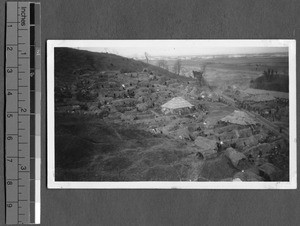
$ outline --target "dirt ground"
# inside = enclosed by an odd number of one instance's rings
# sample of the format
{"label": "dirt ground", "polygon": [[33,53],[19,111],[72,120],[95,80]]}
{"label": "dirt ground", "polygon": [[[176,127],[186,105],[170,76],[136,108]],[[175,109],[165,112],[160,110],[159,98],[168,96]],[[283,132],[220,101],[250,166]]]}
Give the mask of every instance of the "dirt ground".
{"label": "dirt ground", "polygon": [[[255,172],[257,177],[251,177],[266,180],[273,178],[280,180],[288,180],[289,157],[288,152],[288,146],[277,133],[273,133],[261,125],[252,125],[242,126],[221,124],[220,120],[234,112],[237,108],[235,101],[236,93],[231,88],[232,96],[226,99],[223,91],[233,87],[239,90],[248,89],[250,80],[256,78],[269,67],[283,71],[287,68],[286,58],[236,58],[236,59],[218,58],[205,61],[207,68],[204,78],[208,81],[209,85],[200,86],[194,78],[176,75],[160,69],[153,72],[141,68],[141,64],[135,62],[135,70],[139,67],[139,71],[116,71],[109,70],[111,66],[105,71],[84,71],[84,74],[76,74],[76,79],[72,81],[56,78],[55,151],[55,180],[60,181],[208,181],[229,180],[234,178],[245,169]],[[187,108],[187,113],[165,115],[160,106],[175,97],[181,97],[194,105],[193,110]],[[242,165],[232,164],[232,160],[223,154],[227,148],[233,148],[242,153],[245,158]],[[281,126],[284,133],[288,127],[287,120],[287,107],[278,110],[278,114],[282,115],[280,120],[274,122],[274,126]],[[258,168],[267,163],[272,163],[280,175],[269,175]],[[200,65],[198,60],[188,60],[182,62],[187,74]],[[274,108],[274,103],[271,107],[263,102],[256,104],[258,109],[251,109],[247,106],[242,106],[250,111],[260,110],[260,105],[268,108]],[[62,68],[62,73],[69,70],[75,65],[79,67],[74,60],[72,67]],[[123,60],[118,63],[129,62]],[[240,178],[247,178],[243,174]]]}

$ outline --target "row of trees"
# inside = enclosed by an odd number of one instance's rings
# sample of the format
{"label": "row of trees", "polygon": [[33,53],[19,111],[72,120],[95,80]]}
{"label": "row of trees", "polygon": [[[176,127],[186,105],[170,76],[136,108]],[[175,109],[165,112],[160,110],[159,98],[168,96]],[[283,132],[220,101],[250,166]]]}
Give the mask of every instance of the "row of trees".
{"label": "row of trees", "polygon": [[[200,68],[202,69],[195,75],[195,73],[194,72],[194,77],[199,80],[200,85],[204,85],[204,81],[203,77],[205,74],[206,69],[206,65],[204,65]],[[174,63],[173,68],[172,68],[174,73],[178,75],[179,75],[182,69],[182,61],[181,59],[177,59]],[[163,59],[162,59],[157,62],[157,66],[166,70],[169,70],[169,66],[167,61]],[[145,53],[146,62],[149,63],[149,59],[150,55],[146,52]]]}
{"label": "row of trees", "polygon": [[[180,73],[182,68],[182,64],[181,59],[177,59],[174,64],[173,67],[173,72],[177,74],[178,76]],[[166,70],[169,70],[168,62],[167,61],[162,59],[157,62],[157,66],[162,68]],[[147,64],[149,63],[150,54],[146,52],[144,53]]]}
{"label": "row of trees", "polygon": [[279,76],[277,71],[273,71],[275,70],[269,68],[268,70],[263,72],[263,74],[267,80],[268,81],[272,81],[274,79],[278,78]]}
{"label": "row of trees", "polygon": [[[173,67],[173,72],[178,75],[179,75],[182,69],[182,61],[179,59],[175,61]],[[168,62],[165,60],[160,60],[157,62],[157,66],[162,68],[166,70],[169,70]]]}

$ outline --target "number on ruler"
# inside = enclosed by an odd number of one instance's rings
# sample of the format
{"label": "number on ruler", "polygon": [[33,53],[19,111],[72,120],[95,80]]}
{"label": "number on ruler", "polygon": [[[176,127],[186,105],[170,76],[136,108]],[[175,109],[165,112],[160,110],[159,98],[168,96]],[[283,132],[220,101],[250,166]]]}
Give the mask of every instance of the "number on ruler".
{"label": "number on ruler", "polygon": [[9,113],[8,115],[7,113],[7,118],[12,118],[13,116],[13,114]]}
{"label": "number on ruler", "polygon": [[25,108],[20,108],[20,111],[23,112],[27,112],[27,109]]}
{"label": "number on ruler", "polygon": [[13,47],[9,46],[7,46],[7,51],[13,51]]}
{"label": "number on ruler", "polygon": [[13,140],[13,137],[11,136],[7,136],[7,140]]}
{"label": "number on ruler", "polygon": [[7,71],[7,73],[12,73],[13,71],[13,69],[12,68],[8,68]]}

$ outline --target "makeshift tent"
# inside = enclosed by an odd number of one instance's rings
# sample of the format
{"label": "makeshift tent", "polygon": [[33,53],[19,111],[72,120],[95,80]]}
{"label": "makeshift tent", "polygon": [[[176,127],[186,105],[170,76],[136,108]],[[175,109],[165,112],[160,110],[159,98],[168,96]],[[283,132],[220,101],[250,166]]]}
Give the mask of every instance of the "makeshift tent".
{"label": "makeshift tent", "polygon": [[279,176],[280,176],[281,172],[277,167],[270,163],[266,163],[264,164],[259,167],[260,175],[266,179],[266,180],[275,181],[276,181]]}
{"label": "makeshift tent", "polygon": [[193,105],[181,97],[175,97],[166,103],[161,106],[162,108],[162,112],[167,113],[172,113],[177,110],[178,110],[180,114],[180,111],[186,109],[191,109],[195,106]]}
{"label": "makeshift tent", "polygon": [[228,115],[221,119],[221,121],[231,123],[233,124],[246,125],[256,124],[257,122],[251,118],[248,114],[242,111],[235,110],[232,114]]}
{"label": "makeshift tent", "polygon": [[261,152],[263,156],[267,154],[272,148],[272,145],[268,143],[261,143],[263,144],[259,144],[251,147],[252,148],[247,149],[244,151],[243,152],[243,153],[248,155],[250,154],[255,157],[256,157],[260,154],[258,153]]}
{"label": "makeshift tent", "polygon": [[177,137],[181,139],[191,139],[191,137],[190,133],[187,128],[180,128],[178,129],[174,132],[172,133],[176,134]]}
{"label": "makeshift tent", "polygon": [[214,156],[216,153],[217,155],[217,142],[215,140],[211,140],[204,137],[198,136],[195,140],[195,145],[199,148],[199,152],[200,152],[205,156],[203,157],[207,157]]}
{"label": "makeshift tent", "polygon": [[241,153],[230,147],[231,148],[227,148],[225,152],[225,156],[229,159],[234,166],[237,167],[240,161],[244,159],[244,160],[247,159],[245,155],[242,153]]}

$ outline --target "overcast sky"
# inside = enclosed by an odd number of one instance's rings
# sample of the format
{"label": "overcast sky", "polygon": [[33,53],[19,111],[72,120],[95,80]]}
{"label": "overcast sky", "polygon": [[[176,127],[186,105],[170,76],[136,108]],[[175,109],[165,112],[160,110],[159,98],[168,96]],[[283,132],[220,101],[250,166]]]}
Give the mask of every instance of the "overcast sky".
{"label": "overcast sky", "polygon": [[129,57],[133,57],[144,56],[145,51],[152,56],[178,56],[201,55],[239,54],[249,54],[272,53],[280,52],[283,53],[288,53],[288,48],[289,44],[288,41],[282,40],[68,40],[66,41],[61,41],[58,45],[64,46],[75,47],[79,49],[83,49],[96,52],[107,52]]}
{"label": "overcast sky", "polygon": [[288,51],[287,47],[210,47],[192,48],[188,49],[179,46],[175,47],[171,47],[153,46],[151,47],[100,47],[92,48],[94,47],[81,48],[79,49],[83,49],[96,52],[108,52],[127,57],[133,57],[144,56],[145,51],[152,56],[178,56],[199,55],[210,55],[233,54],[248,54],[271,53],[287,53]]}

